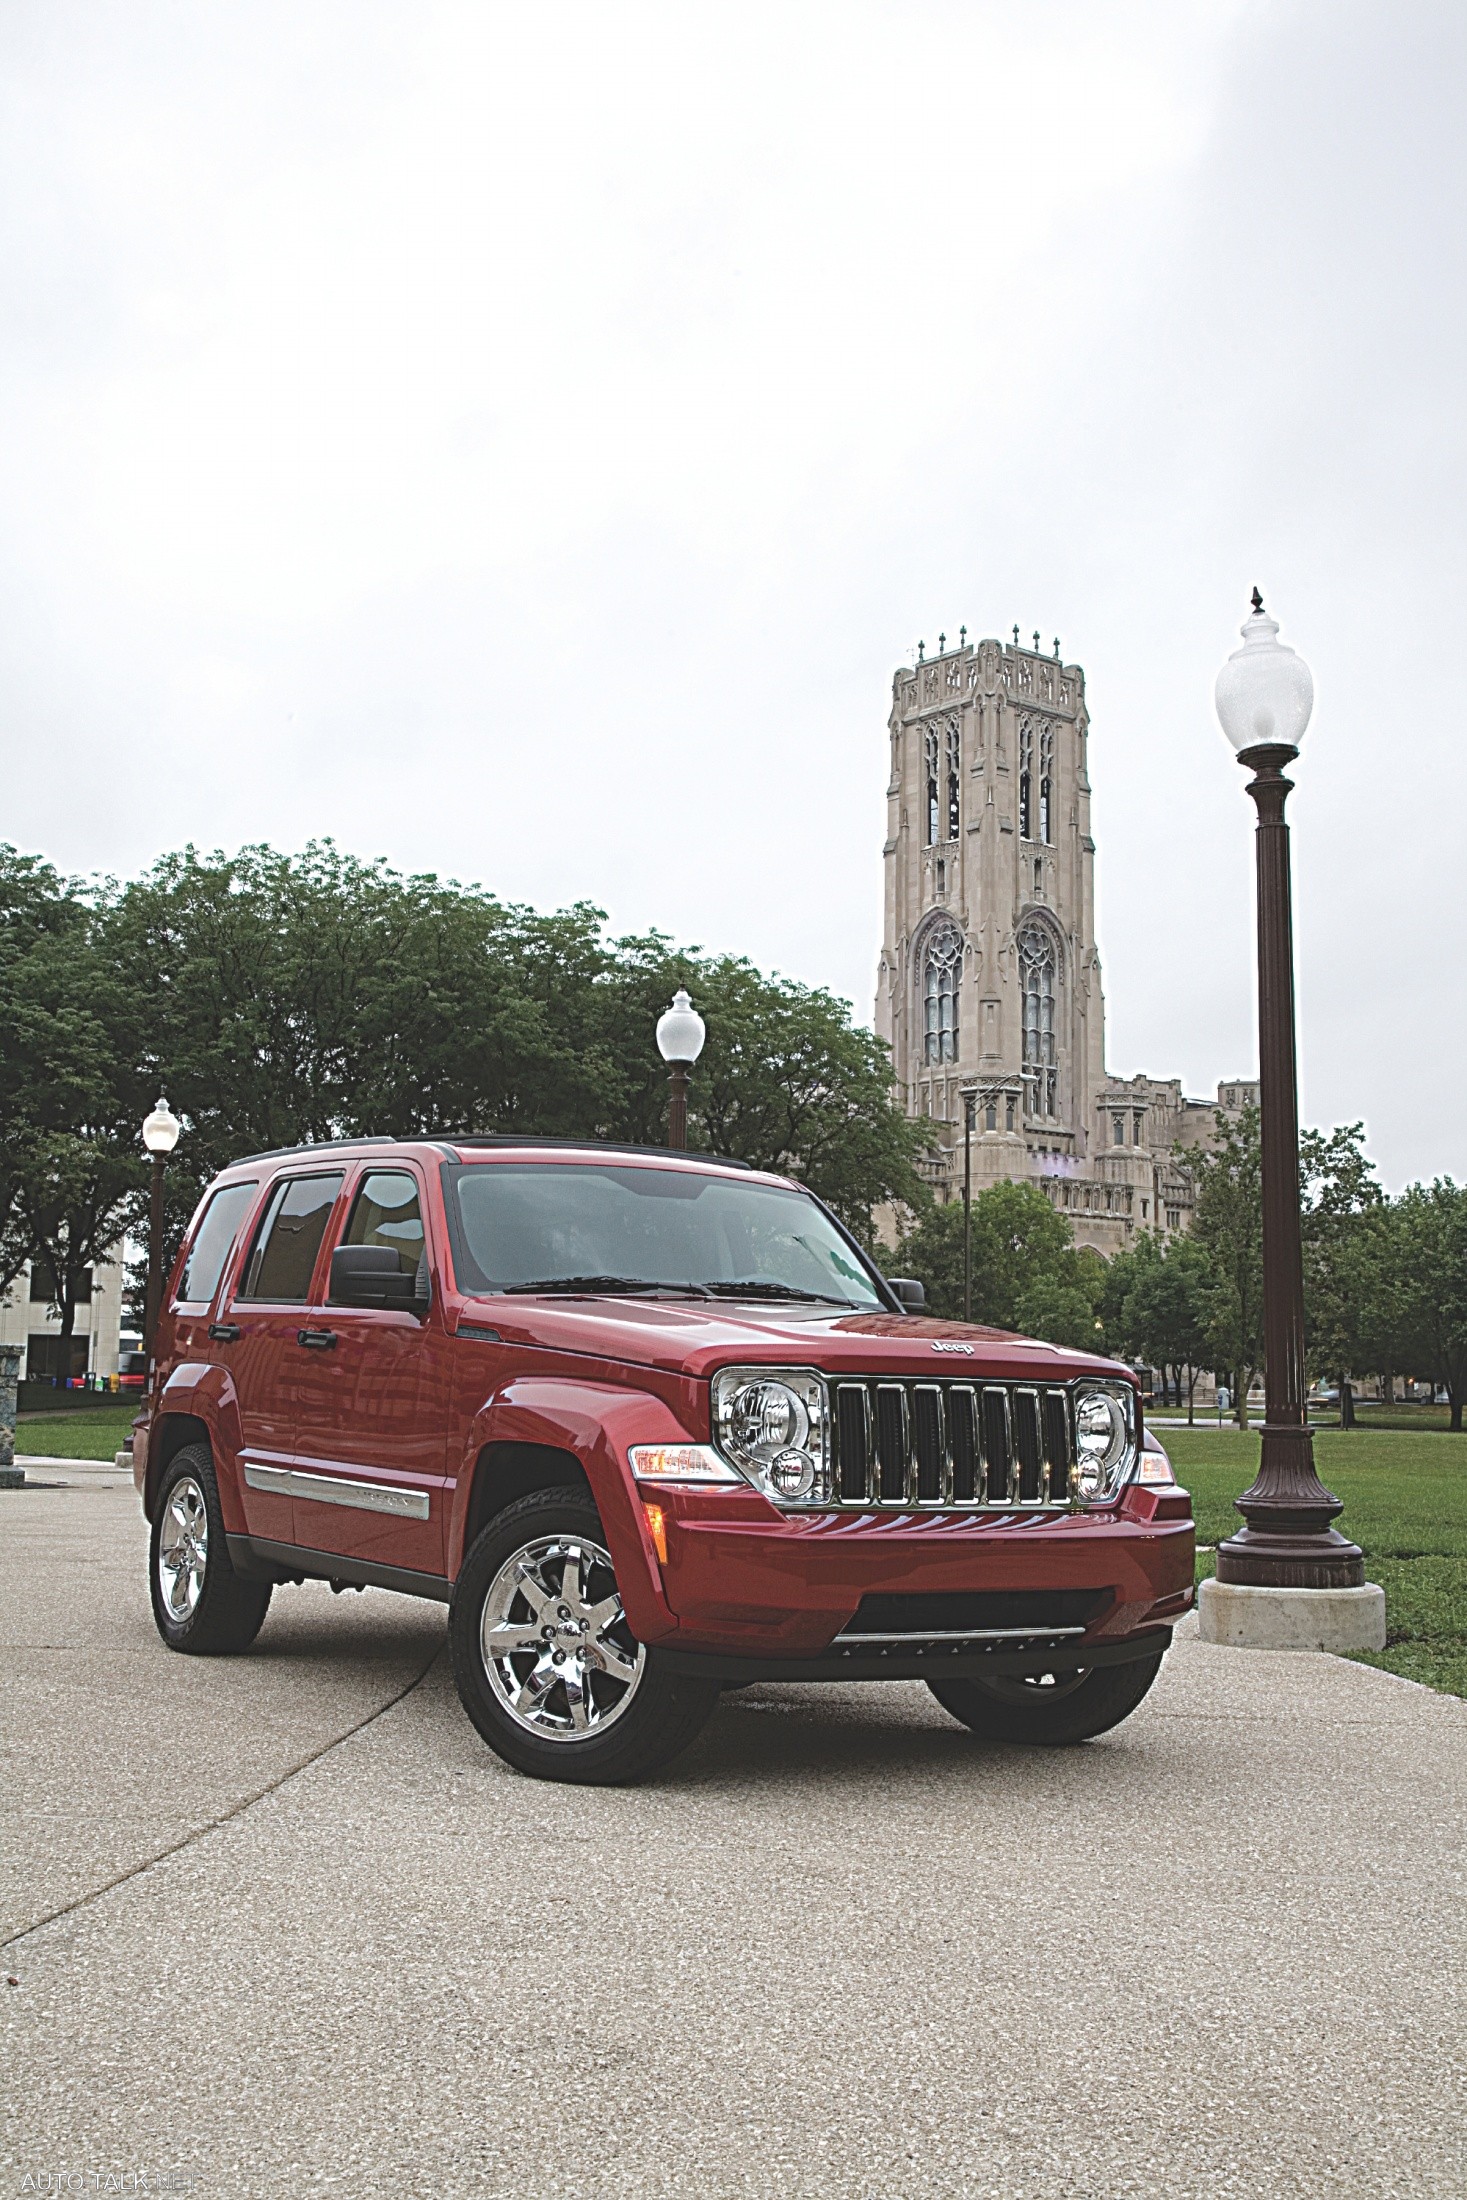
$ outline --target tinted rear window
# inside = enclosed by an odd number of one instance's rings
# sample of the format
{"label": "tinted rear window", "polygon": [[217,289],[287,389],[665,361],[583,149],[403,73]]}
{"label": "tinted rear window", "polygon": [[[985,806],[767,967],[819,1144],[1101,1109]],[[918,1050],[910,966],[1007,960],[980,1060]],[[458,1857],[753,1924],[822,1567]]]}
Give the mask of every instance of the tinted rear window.
{"label": "tinted rear window", "polygon": [[209,1200],[188,1253],[179,1282],[177,1298],[181,1304],[207,1304],[212,1301],[236,1236],[260,1188],[254,1181],[222,1188]]}
{"label": "tinted rear window", "polygon": [[275,1187],[251,1251],[239,1297],[277,1302],[306,1303],[321,1242],[343,1180],[341,1172],[336,1174],[287,1179]]}

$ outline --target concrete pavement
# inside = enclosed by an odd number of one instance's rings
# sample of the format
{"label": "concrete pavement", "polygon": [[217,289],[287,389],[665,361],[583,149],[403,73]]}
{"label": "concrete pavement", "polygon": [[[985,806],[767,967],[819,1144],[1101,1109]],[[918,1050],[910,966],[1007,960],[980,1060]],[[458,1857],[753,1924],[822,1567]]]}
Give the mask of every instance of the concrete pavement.
{"label": "concrete pavement", "polygon": [[234,1662],[171,1658],[153,1634],[136,1502],[118,1474],[69,1466],[70,1485],[0,1497],[0,1624],[4,1631],[3,1931],[23,1934],[0,1953],[5,2123],[0,2198],[67,2174],[172,2173],[198,2195],[358,2189],[406,2194],[984,2196],[1002,2200],[1103,2200],[1119,2194],[1456,2195],[1467,2181],[1462,2145],[1463,1811],[1467,1706],[1337,1660],[1177,1644],[1147,1704],[1112,1737],[1057,1755],[980,1747],[916,1684],[757,1690],[727,1699],[695,1749],[651,1787],[611,1794],[551,1788],[512,1776],[480,1744],[452,1695],[440,1610],[379,1594],[279,1591],[255,1653]]}

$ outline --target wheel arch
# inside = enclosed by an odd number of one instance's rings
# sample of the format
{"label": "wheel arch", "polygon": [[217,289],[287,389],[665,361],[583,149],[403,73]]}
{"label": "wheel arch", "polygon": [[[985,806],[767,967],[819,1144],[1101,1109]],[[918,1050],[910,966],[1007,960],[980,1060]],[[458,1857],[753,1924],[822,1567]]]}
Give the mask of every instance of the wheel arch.
{"label": "wheel arch", "polygon": [[218,1463],[210,1429],[206,1422],[198,1416],[180,1412],[168,1412],[161,1417],[150,1434],[143,1504],[145,1517],[151,1524],[156,1507],[158,1493],[166,1468],[179,1451],[194,1443],[202,1443],[208,1447],[217,1469]]}
{"label": "wheel arch", "polygon": [[516,1500],[536,1490],[572,1485],[594,1497],[588,1475],[573,1451],[552,1444],[501,1438],[484,1444],[475,1463],[471,1489],[465,1513],[464,1548],[466,1552],[491,1519]]}

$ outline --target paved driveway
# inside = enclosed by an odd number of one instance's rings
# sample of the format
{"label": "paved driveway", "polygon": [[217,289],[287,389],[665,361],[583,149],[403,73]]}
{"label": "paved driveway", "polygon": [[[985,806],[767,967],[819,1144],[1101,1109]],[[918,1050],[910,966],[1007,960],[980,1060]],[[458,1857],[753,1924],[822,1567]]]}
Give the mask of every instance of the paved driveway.
{"label": "paved driveway", "polygon": [[319,2191],[560,2195],[992,2196],[1016,2200],[1125,2195],[1457,2195],[1467,2183],[1461,2138],[1464,1705],[1336,1660],[1237,1653],[1179,1640],[1148,1703],[1110,1738],[1057,1755],[980,1747],[915,1684],[759,1690],[728,1699],[695,1749],[651,1787],[610,1794],[550,1788],[501,1769],[457,1710],[439,1610],[381,1594],[280,1591],[254,1654],[222,1662],[169,1657],[150,1623],[137,1504],[115,1473],[50,1469],[74,1485],[0,1497],[0,1626],[4,1626],[3,1929],[4,2113],[0,2200],[61,2175],[149,2173],[200,2195]]}

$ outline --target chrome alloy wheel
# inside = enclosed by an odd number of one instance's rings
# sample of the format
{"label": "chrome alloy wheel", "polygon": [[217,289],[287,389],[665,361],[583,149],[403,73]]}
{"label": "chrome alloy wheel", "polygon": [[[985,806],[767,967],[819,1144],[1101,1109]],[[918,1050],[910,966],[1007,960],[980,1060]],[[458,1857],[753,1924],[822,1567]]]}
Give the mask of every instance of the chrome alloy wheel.
{"label": "chrome alloy wheel", "polygon": [[199,1483],[190,1475],[182,1475],[169,1492],[159,1535],[157,1565],[159,1588],[168,1617],[180,1625],[191,1618],[202,1594],[207,1569],[209,1531],[205,1498]]}
{"label": "chrome alloy wheel", "polygon": [[646,1668],[646,1649],[629,1632],[608,1551],[588,1538],[569,1535],[535,1539],[512,1554],[494,1577],[485,1598],[479,1625],[483,1664],[495,1697],[518,1725],[541,1740],[572,1742],[606,1731],[632,1704]]}

